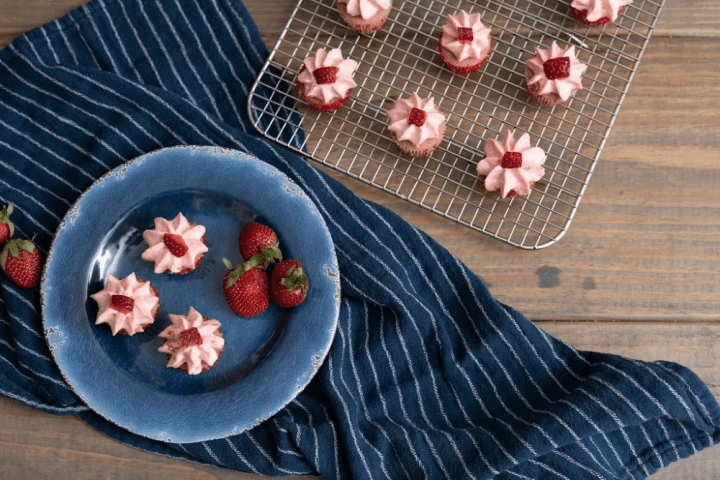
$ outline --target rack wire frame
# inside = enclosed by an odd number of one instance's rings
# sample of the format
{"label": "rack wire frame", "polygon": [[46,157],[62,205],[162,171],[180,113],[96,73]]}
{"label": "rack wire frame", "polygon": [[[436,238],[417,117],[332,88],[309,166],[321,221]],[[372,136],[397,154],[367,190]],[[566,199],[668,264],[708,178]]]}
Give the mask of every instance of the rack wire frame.
{"label": "rack wire frame", "polygon": [[[553,244],[565,234],[574,216],[666,0],[637,0],[625,7],[616,22],[600,27],[586,27],[575,20],[570,11],[570,0],[492,0],[481,3],[447,0],[396,0],[384,28],[368,36],[358,35],[347,28],[337,12],[335,0],[299,0],[249,95],[248,110],[254,125],[263,135],[332,168],[452,220],[520,248],[537,250]],[[503,199],[486,189],[475,168],[484,155],[485,139],[499,139],[508,131],[529,133],[533,144],[546,151],[545,174],[528,195]],[[317,112],[300,99],[293,84],[305,58],[320,49],[340,48],[344,56],[359,62],[354,76],[357,86],[344,106],[334,112]],[[414,90],[424,97],[434,95],[436,106],[446,114],[447,130],[442,144],[428,157],[413,158],[401,153],[387,130],[387,113],[398,96],[408,97]],[[562,47],[575,45],[577,58],[588,66],[583,77],[583,87],[566,102],[554,107],[540,106],[529,97],[525,83],[526,60],[534,56],[536,47],[547,48],[554,40]],[[460,9],[480,13],[484,23],[492,28],[493,50],[483,68],[467,76],[454,74],[442,65],[437,49],[438,35],[449,14],[455,15]]]}

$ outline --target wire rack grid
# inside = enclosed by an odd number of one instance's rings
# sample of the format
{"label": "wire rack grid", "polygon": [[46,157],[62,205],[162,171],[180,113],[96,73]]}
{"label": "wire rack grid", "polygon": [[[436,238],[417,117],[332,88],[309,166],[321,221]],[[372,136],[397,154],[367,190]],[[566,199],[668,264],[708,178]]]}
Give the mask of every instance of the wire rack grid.
{"label": "wire rack grid", "polygon": [[[586,27],[575,20],[570,11],[570,0],[508,0],[477,3],[448,0],[396,0],[384,28],[368,36],[354,34],[341,20],[334,0],[300,0],[252,88],[248,105],[251,119],[259,132],[321,163],[420,206],[517,247],[536,250],[557,242],[569,227],[664,4],[664,0],[637,0],[625,7],[617,21],[600,28]],[[515,133],[528,132],[534,145],[546,151],[545,175],[527,196],[502,199],[495,193],[487,192],[475,168],[484,155],[484,141],[501,137],[509,130]],[[329,114],[315,111],[299,98],[293,84],[305,58],[320,49],[340,48],[344,56],[359,62],[354,78],[358,85],[342,108]],[[537,47],[548,48],[553,40],[563,47],[575,45],[579,60],[588,65],[583,77],[583,87],[566,102],[554,107],[541,106],[530,99],[525,86],[526,60],[533,56]],[[398,96],[408,97],[414,90],[424,97],[432,95],[438,108],[446,114],[447,130],[442,144],[428,157],[415,159],[401,153],[389,133],[387,113]],[[455,15],[461,9],[481,13],[482,21],[492,28],[493,50],[483,68],[469,75],[455,75],[443,66],[437,50],[438,35],[449,14]]]}

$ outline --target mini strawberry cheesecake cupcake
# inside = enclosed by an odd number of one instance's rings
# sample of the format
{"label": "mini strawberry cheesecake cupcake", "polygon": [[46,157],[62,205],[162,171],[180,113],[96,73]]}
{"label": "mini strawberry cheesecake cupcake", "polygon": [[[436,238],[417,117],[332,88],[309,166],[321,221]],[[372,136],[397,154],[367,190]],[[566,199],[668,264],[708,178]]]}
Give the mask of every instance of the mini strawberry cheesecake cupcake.
{"label": "mini strawberry cheesecake cupcake", "polygon": [[314,109],[325,112],[336,110],[342,106],[349,96],[352,89],[357,85],[352,76],[357,66],[357,62],[351,59],[343,59],[340,49],[333,49],[328,52],[321,48],[317,51],[316,56],[306,58],[297,78],[296,85],[301,96]]}
{"label": "mini strawberry cheesecake cupcake", "polygon": [[568,100],[575,91],[582,89],[581,77],[587,66],[576,59],[574,45],[566,49],[560,48],[554,40],[549,49],[536,48],[536,55],[527,61],[526,78],[528,91],[533,99],[543,105],[556,105]]}
{"label": "mini strawberry cheesecake cupcake", "polygon": [[111,274],[107,276],[105,288],[90,296],[97,302],[98,310],[96,321],[96,325],[106,323],[111,329],[113,337],[118,333],[130,335],[144,331],[155,321],[158,313],[160,301],[157,291],[149,281],[137,279],[134,272],[124,278],[118,279]]}
{"label": "mini strawberry cheesecake cupcake", "polygon": [[431,153],[442,141],[445,131],[445,116],[434,105],[434,98],[421,99],[415,91],[408,99],[399,98],[395,101],[394,106],[388,113],[390,122],[389,129],[401,150],[406,154],[416,157],[422,157]]}
{"label": "mini strawberry cheesecake cupcake", "polygon": [[344,22],[358,34],[370,34],[380,29],[386,21],[392,5],[392,0],[338,0],[337,4],[338,10]]}
{"label": "mini strawberry cheesecake cupcake", "polygon": [[631,4],[633,0],[572,0],[571,6],[571,10],[575,18],[580,22],[589,26],[601,26],[616,20],[625,6]]}
{"label": "mini strawberry cheesecake cupcake", "polygon": [[169,221],[159,217],[154,220],[154,229],[145,231],[142,236],[149,247],[142,254],[142,259],[155,262],[154,273],[186,274],[196,269],[201,263],[205,254],[208,250],[205,239],[205,227],[188,221],[182,214],[178,213],[174,219]]}
{"label": "mini strawberry cheesecake cupcake", "polygon": [[452,71],[459,74],[468,74],[477,70],[483,65],[491,53],[492,45],[491,31],[480,19],[480,13],[469,14],[461,9],[456,16],[448,15],[448,20],[443,26],[439,38],[438,47],[440,55],[445,65]]}
{"label": "mini strawberry cheesecake cupcake", "polygon": [[509,130],[501,141],[491,139],[486,142],[485,149],[485,158],[480,161],[477,167],[478,174],[485,177],[485,189],[490,192],[496,192],[503,198],[519,195],[527,195],[536,183],[544,174],[543,165],[546,159],[544,151],[538,147],[531,147],[529,135],[525,132],[517,141],[513,136]]}
{"label": "mini strawberry cheesecake cupcake", "polygon": [[180,315],[168,314],[172,324],[162,331],[158,336],[165,339],[164,344],[158,348],[158,351],[166,354],[168,358],[167,367],[180,369],[192,375],[198,374],[209,369],[216,364],[224,348],[224,341],[220,327],[220,322],[202,315],[191,306],[187,315]]}

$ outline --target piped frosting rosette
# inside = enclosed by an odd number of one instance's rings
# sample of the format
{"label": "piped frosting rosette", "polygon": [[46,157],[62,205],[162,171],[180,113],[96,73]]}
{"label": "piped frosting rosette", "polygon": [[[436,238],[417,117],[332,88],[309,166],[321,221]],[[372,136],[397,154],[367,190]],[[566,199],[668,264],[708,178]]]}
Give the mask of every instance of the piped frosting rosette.
{"label": "piped frosting rosette", "polygon": [[460,62],[470,59],[482,59],[487,55],[491,45],[491,30],[480,19],[480,14],[476,13],[468,14],[465,10],[460,10],[456,16],[448,15],[448,19],[442,28],[442,33],[440,41],[441,45],[452,53],[457,61]]}
{"label": "piped frosting rosette", "polygon": [[632,3],[632,0],[572,0],[571,7],[585,13],[584,14],[585,19],[589,22],[597,22],[604,18],[614,22],[618,18],[619,14],[623,7]]}
{"label": "piped frosting rosette", "polygon": [[517,141],[509,130],[501,141],[491,139],[486,142],[485,149],[485,158],[480,161],[477,167],[478,174],[485,177],[485,187],[487,191],[498,192],[502,198],[515,195],[527,195],[536,182],[544,175],[543,165],[546,159],[544,152],[540,147],[531,147],[529,133],[523,133]]}
{"label": "piped frosting rosette", "polygon": [[163,345],[158,348],[159,351],[168,355],[167,367],[182,369],[187,368],[187,373],[195,375],[213,366],[217,361],[224,346],[224,340],[221,334],[219,321],[202,316],[198,311],[191,306],[187,315],[180,315],[168,314],[172,324],[162,331],[158,336],[166,339]]}
{"label": "piped frosting rosette", "polygon": [[394,104],[394,108],[388,111],[390,121],[389,130],[394,133],[398,142],[407,141],[417,148],[427,140],[441,137],[444,133],[445,117],[435,106],[433,96],[423,100],[414,91],[408,99],[398,98]]}
{"label": "piped frosting rosette", "polygon": [[357,61],[350,59],[344,59],[340,49],[331,49],[328,53],[320,47],[314,56],[307,57],[304,61],[304,65],[298,77],[298,82],[302,83],[304,96],[327,103],[346,97],[351,89],[357,85],[352,76],[357,66]]}
{"label": "piped frosting rosette", "polygon": [[105,288],[90,296],[98,303],[98,313],[96,319],[96,325],[107,323],[111,330],[113,336],[120,332],[130,335],[143,331],[149,325],[153,323],[159,307],[159,298],[149,282],[142,280],[138,280],[134,272],[122,279],[118,279],[110,273],[107,278]]}
{"label": "piped frosting rosette", "polygon": [[527,61],[527,84],[534,96],[556,95],[563,101],[567,100],[574,91],[582,88],[581,77],[587,67],[576,58],[574,45],[564,49],[559,47],[554,40],[552,44],[548,49],[536,48],[536,55]]}
{"label": "piped frosting rosette", "polygon": [[196,268],[197,264],[208,249],[203,239],[206,230],[204,226],[192,224],[179,212],[174,219],[169,221],[163,218],[154,218],[154,230],[146,230],[142,235],[149,248],[142,253],[142,259],[155,262],[154,273],[160,273],[168,272],[177,274],[185,273]]}
{"label": "piped frosting rosette", "polygon": [[391,0],[338,0],[341,2],[346,4],[346,8],[349,15],[365,19],[369,19],[381,12],[389,9],[391,5]]}

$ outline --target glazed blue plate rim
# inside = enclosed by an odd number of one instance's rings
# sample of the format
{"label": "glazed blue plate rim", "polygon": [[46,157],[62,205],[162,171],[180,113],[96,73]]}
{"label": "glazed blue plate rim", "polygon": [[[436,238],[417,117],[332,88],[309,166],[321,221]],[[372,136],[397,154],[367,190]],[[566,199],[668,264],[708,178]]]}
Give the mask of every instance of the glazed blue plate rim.
{"label": "glazed blue plate rim", "polygon": [[[83,193],[64,217],[56,233],[45,264],[41,284],[42,317],[45,337],[57,366],[72,390],[95,412],[115,424],[141,436],[174,443],[188,443],[228,437],[253,428],[283,408],[307,386],[328,354],[337,328],[340,297],[339,271],[333,242],[324,219],[310,197],[286,175],[256,157],[235,150],[209,146],[182,146],[165,148],[141,156],[108,172]],[[162,353],[159,360],[151,352],[162,339],[152,338],[152,327],[140,335],[111,337],[106,325],[95,325],[91,312],[92,279],[102,270],[102,278],[128,257],[122,253],[100,262],[110,248],[112,232],[126,226],[127,219],[156,216],[158,205],[175,205],[192,210],[194,205],[217,205],[218,230],[230,225],[233,231],[221,233],[220,238],[233,237],[236,245],[239,224],[257,217],[277,230],[284,253],[303,262],[310,280],[310,292],[304,303],[290,310],[272,305],[265,313],[247,320],[236,316],[224,302],[217,301],[222,274],[212,247],[196,272],[201,290],[216,281],[203,298],[221,324],[227,345],[216,366],[196,377],[209,376],[203,382],[169,367],[157,373],[157,362],[165,363]],[[258,344],[271,334],[254,355],[255,343],[237,358],[258,358],[238,375],[230,362],[221,368],[222,360],[232,361],[234,349],[228,338],[242,338],[245,332],[262,332]],[[145,274],[144,278],[172,293],[161,296],[161,315],[164,298],[177,302],[194,295],[182,290],[183,280],[176,275],[154,276]],[[247,207],[238,214],[247,218],[236,220],[236,210],[222,210],[226,204]],[[126,363],[125,352],[141,352]],[[217,233],[207,230],[208,246],[213,246],[212,236]],[[125,236],[142,235],[140,230]],[[248,325],[262,325],[258,330]]]}

